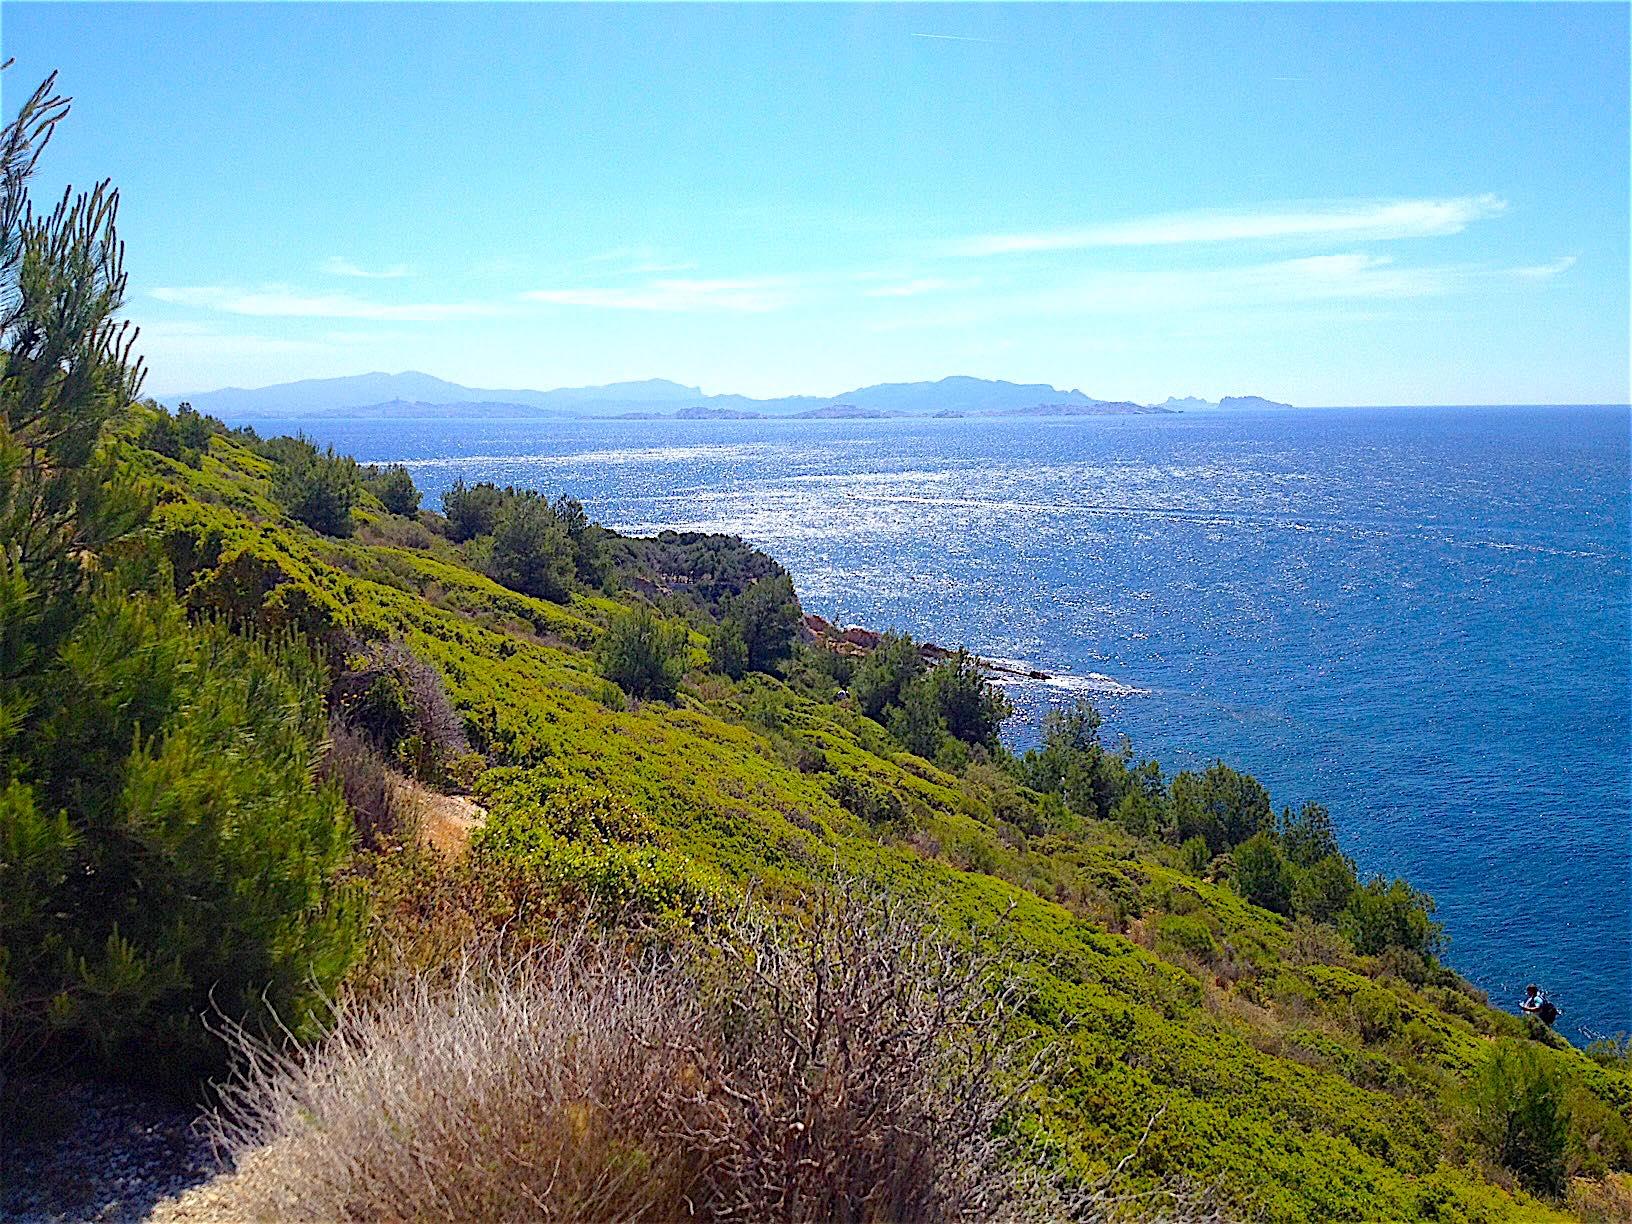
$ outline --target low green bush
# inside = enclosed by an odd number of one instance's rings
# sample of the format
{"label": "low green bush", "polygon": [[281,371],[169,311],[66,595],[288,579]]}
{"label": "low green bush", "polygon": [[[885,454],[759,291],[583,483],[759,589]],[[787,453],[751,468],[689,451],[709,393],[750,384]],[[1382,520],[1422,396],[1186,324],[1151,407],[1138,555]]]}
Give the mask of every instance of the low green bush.
{"label": "low green bush", "polygon": [[689,636],[684,626],[663,620],[649,608],[643,605],[614,617],[597,646],[596,652],[601,674],[632,696],[660,700],[673,700],[686,670]]}
{"label": "low green bush", "polygon": [[546,503],[537,498],[512,498],[503,506],[494,525],[487,565],[488,575],[503,585],[525,594],[559,603],[569,598],[575,574],[574,550],[567,532]]}
{"label": "low green bush", "polygon": [[366,485],[388,512],[395,515],[412,517],[419,511],[421,495],[406,467],[399,465],[392,465],[382,469],[371,467],[367,471]]}
{"label": "low green bush", "polygon": [[219,1065],[220,1049],[197,1022],[215,1007],[253,1026],[313,1032],[323,994],[343,974],[357,935],[355,897],[340,877],[351,856],[352,821],[338,789],[313,783],[327,733],[321,668],[301,644],[245,640],[216,625],[190,626],[173,600],[109,592],[100,598],[64,648],[54,707],[43,709],[30,737],[30,784],[11,783],[0,803],[0,845],[7,847],[0,1013],[11,1058],[72,1059],[164,1079],[180,1087]]}
{"label": "low green bush", "polygon": [[1339,926],[1358,952],[1369,955],[1379,954],[1390,948],[1400,948],[1427,956],[1435,955],[1443,946],[1443,927],[1431,918],[1435,908],[1432,898],[1414,889],[1403,880],[1386,881],[1379,876],[1356,890],[1338,919]]}
{"label": "low green bush", "polygon": [[273,494],[289,516],[323,534],[340,537],[351,536],[353,529],[351,512],[362,491],[362,484],[356,463],[348,457],[336,455],[332,449],[321,453],[309,447],[304,451],[297,451],[279,467],[273,483]]}
{"label": "low green bush", "polygon": [[1213,933],[1203,921],[1191,916],[1176,914],[1164,914],[1155,923],[1155,940],[1158,951],[1179,952],[1205,960],[1209,960],[1218,953],[1218,945]]}
{"label": "low green bush", "polygon": [[1505,1039],[1494,1044],[1474,1068],[1461,1096],[1464,1129],[1485,1157],[1513,1173],[1528,1188],[1539,1194],[1558,1195],[1564,1188],[1566,1152],[1569,1136],[1565,1078],[1553,1062],[1532,1044]]}

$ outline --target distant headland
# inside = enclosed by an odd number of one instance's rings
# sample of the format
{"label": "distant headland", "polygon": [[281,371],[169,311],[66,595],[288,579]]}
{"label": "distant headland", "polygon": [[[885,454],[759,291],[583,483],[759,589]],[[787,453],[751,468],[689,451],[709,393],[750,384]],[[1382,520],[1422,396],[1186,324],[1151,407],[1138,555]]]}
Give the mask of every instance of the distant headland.
{"label": "distant headland", "polygon": [[1170,398],[1160,405],[1101,399],[1078,390],[954,375],[937,381],[877,384],[829,397],[801,396],[761,399],[731,394],[705,394],[700,388],[660,379],[548,390],[472,388],[416,371],[300,381],[249,389],[233,387],[160,397],[171,406],[187,401],[197,410],[231,420],[326,418],[406,420],[571,419],[688,420],[781,419],[875,419],[901,417],[1060,417],[1153,414],[1189,411],[1290,407],[1255,396],[1225,397],[1216,402],[1194,397]]}

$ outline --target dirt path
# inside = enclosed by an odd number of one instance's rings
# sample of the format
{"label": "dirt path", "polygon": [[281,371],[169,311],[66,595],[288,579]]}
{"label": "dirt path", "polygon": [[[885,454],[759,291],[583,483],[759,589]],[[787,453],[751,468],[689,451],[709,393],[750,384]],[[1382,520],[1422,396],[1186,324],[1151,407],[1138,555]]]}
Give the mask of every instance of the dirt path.
{"label": "dirt path", "polygon": [[[246,1156],[236,1170],[222,1173],[209,1181],[192,1187],[157,1203],[146,1219],[146,1224],[262,1224],[242,1208],[244,1192],[255,1184],[266,1156],[259,1151]],[[276,1220],[280,1224],[297,1219],[298,1215],[292,1203],[288,1209],[263,1215],[262,1220]],[[263,1202],[267,1196],[264,1192],[256,1196]]]}
{"label": "dirt path", "polygon": [[459,855],[468,843],[471,833],[485,820],[486,810],[469,798],[437,792],[407,778],[393,775],[392,780],[396,798],[417,815],[421,843],[451,857]]}
{"label": "dirt path", "polygon": [[198,1110],[124,1085],[87,1082],[29,1086],[37,1105],[25,1124],[29,1133],[0,1135],[0,1218],[13,1224],[57,1224],[144,1220],[154,1204],[215,1177],[222,1168],[198,1120]]}

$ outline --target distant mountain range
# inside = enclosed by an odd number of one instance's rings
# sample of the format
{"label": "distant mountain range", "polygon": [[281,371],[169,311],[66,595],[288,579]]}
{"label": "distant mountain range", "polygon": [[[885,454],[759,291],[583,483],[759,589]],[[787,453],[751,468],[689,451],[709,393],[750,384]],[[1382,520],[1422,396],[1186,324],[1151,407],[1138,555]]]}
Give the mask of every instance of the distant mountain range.
{"label": "distant mountain range", "polygon": [[1100,400],[1075,389],[956,376],[930,382],[878,384],[831,397],[797,396],[761,400],[739,395],[705,395],[701,389],[661,379],[549,390],[472,388],[413,371],[299,381],[254,389],[230,388],[164,397],[169,405],[187,401],[196,409],[231,421],[325,417],[369,419],[464,419],[614,417],[628,419],[755,419],[759,418],[862,419],[901,416],[1059,416],[1106,415],[1249,407],[1286,407],[1257,397],[1226,397],[1217,404],[1195,398],[1171,399],[1159,406]]}

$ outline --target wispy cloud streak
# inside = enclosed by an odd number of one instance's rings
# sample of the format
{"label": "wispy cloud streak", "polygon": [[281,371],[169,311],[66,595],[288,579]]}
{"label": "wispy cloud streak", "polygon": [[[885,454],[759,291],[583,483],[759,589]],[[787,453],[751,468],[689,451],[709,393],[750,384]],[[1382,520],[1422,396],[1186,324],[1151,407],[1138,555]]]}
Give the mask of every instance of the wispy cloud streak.
{"label": "wispy cloud streak", "polygon": [[1433,237],[1459,233],[1474,222],[1502,214],[1507,202],[1492,194],[1449,198],[1335,203],[1297,207],[1277,207],[1248,212],[1208,212],[1171,214],[1058,231],[988,235],[962,240],[951,245],[951,254],[972,257],[1106,248],[1294,239],[1354,241]]}
{"label": "wispy cloud streak", "polygon": [[911,37],[930,40],[962,42],[996,45],[1011,45],[1007,40],[993,39],[977,37],[925,32],[911,34]]}
{"label": "wispy cloud streak", "polygon": [[1466,266],[1403,267],[1386,256],[1346,253],[1208,269],[1167,269],[1143,272],[1124,271],[1097,273],[1054,289],[1011,300],[1010,305],[1020,313],[1045,312],[1067,314],[1106,311],[1127,313],[1233,309],[1244,307],[1298,305],[1321,302],[1410,300],[1444,296],[1465,287],[1477,273]]}
{"label": "wispy cloud streak", "polygon": [[310,294],[279,286],[250,289],[221,286],[156,287],[150,294],[154,299],[177,305],[229,314],[257,317],[366,319],[389,321],[432,321],[487,316],[502,313],[497,306],[485,303],[379,303],[346,294]]}
{"label": "wispy cloud streak", "polygon": [[1522,279],[1537,281],[1552,279],[1570,270],[1578,261],[1577,256],[1567,255],[1545,264],[1518,267],[1511,269],[1512,274]]}
{"label": "wispy cloud streak", "polygon": [[621,310],[685,313],[717,311],[749,313],[769,313],[792,304],[794,296],[792,282],[778,278],[719,279],[666,278],[635,286],[555,288],[530,291],[522,295],[525,300],[555,305]]}
{"label": "wispy cloud streak", "polygon": [[367,269],[342,256],[332,256],[323,263],[322,270],[330,275],[349,278],[377,280],[401,279],[414,275],[409,265],[399,264],[373,270]]}

